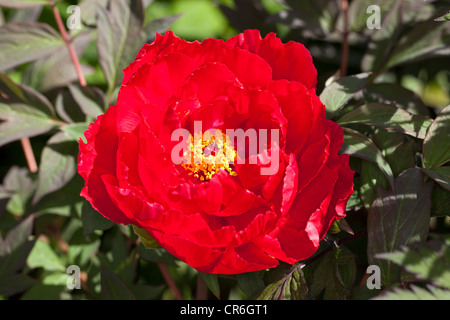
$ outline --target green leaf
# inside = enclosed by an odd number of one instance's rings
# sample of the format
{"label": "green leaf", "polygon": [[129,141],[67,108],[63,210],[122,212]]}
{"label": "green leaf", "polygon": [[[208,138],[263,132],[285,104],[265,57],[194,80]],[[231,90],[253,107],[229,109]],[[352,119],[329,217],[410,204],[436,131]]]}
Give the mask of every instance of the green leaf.
{"label": "green leaf", "polygon": [[0,277],[0,295],[5,296],[11,296],[23,292],[36,283],[36,281],[30,277],[24,274],[13,274],[8,276]]}
{"label": "green leaf", "polygon": [[3,246],[0,249],[0,256],[6,255],[12,252],[20,246],[28,241],[28,239],[32,233],[32,231],[34,220],[35,215],[30,215],[11,230],[10,230],[8,234],[3,242]]}
{"label": "green leaf", "polygon": [[30,235],[31,237],[34,220],[34,215],[30,215],[25,219],[18,224],[14,229],[9,232],[5,239],[3,243],[5,247],[1,249],[6,251],[1,254],[10,253],[17,249],[20,246],[28,242]]}
{"label": "green leaf", "polygon": [[265,286],[263,279],[261,278],[261,274],[257,272],[248,272],[250,273],[245,273],[237,274],[237,282],[242,291],[244,292],[249,299],[252,299],[262,292],[264,290]]}
{"label": "green leaf", "polygon": [[67,286],[59,285],[48,285],[40,283],[27,290],[20,298],[22,300],[61,300],[63,292],[67,292]]}
{"label": "green leaf", "polygon": [[379,169],[375,163],[370,162],[366,161],[362,161],[361,171],[360,194],[361,199],[366,210],[369,210],[372,204],[376,197],[377,188],[381,186],[386,189],[390,186],[386,178]]}
{"label": "green leaf", "polygon": [[17,66],[21,64],[39,59],[51,54],[65,45],[64,41],[60,35],[51,27],[48,24],[36,22],[10,22],[0,27],[0,70],[5,70]]}
{"label": "green leaf", "polygon": [[445,216],[450,216],[450,199],[448,190],[447,190],[443,188],[438,184],[433,185],[432,196],[431,215],[432,217]]}
{"label": "green leaf", "polygon": [[404,247],[400,250],[377,254],[377,257],[381,259],[387,260],[396,264],[403,268],[408,272],[423,280],[430,280],[433,284],[450,290],[450,239],[434,239],[416,246]]}
{"label": "green leaf", "polygon": [[72,237],[68,239],[68,243],[70,243],[69,249],[67,253],[68,261],[72,264],[80,266],[82,268],[89,265],[94,257],[97,258],[99,253],[98,254],[98,250],[101,244],[100,239],[95,235],[90,235],[89,237],[85,237],[81,228],[78,228]]}
{"label": "green leaf", "polygon": [[392,83],[377,83],[366,86],[365,97],[371,100],[367,102],[375,102],[397,106],[397,107],[405,110],[413,114],[420,115],[429,116],[430,114],[429,110],[419,96],[414,92],[398,84]]}
{"label": "green leaf", "polygon": [[25,168],[19,168],[13,165],[7,173],[4,179],[4,190],[10,193],[8,202],[6,207],[9,212],[16,216],[20,216],[24,215],[27,211],[29,207],[29,201],[33,194],[36,186],[33,180],[30,176],[29,170]]}
{"label": "green leaf", "polygon": [[84,201],[82,207],[81,219],[83,223],[84,236],[88,236],[95,230],[106,230],[110,228],[114,225],[114,222],[102,216],[100,213],[93,209],[91,205],[86,201]]}
{"label": "green leaf", "polygon": [[394,191],[387,191],[381,188],[377,189],[377,196],[369,211],[367,226],[368,232],[368,244],[367,251],[369,263],[380,266],[382,273],[382,280],[384,284],[388,284],[393,281],[394,271],[390,263],[376,258],[377,254],[385,252],[391,252],[411,243],[415,241],[420,241],[425,239],[429,229],[432,183],[423,184],[424,178],[419,168],[412,168],[404,171],[395,179]]}
{"label": "green leaf", "polygon": [[6,255],[0,257],[0,278],[9,276],[22,269],[26,264],[27,258],[32,250],[36,240],[29,240],[19,245],[10,253]]}
{"label": "green leaf", "polygon": [[429,21],[416,23],[412,30],[411,30],[401,38],[390,56],[385,68],[390,68],[401,64],[414,62],[423,59],[448,55],[450,42],[450,25],[447,23],[437,23],[432,20]]}
{"label": "green leaf", "polygon": [[111,95],[114,89],[121,81],[123,77],[122,70],[133,60],[142,44],[137,43],[140,39],[142,29],[144,22],[144,14],[142,5],[142,1],[115,0],[110,2],[110,11],[106,10],[102,7],[98,7],[98,18],[97,25],[98,31],[97,46],[100,65],[105,75],[108,85],[108,97]]}
{"label": "green leaf", "polygon": [[291,270],[279,280],[267,286],[258,298],[258,300],[305,300],[309,298],[309,290],[302,269],[302,265],[295,265]]}
{"label": "green leaf", "polygon": [[133,229],[135,233],[139,236],[140,240],[147,250],[148,249],[156,249],[161,248],[161,247],[158,242],[155,241],[153,237],[151,237],[145,229],[137,227],[133,225]]}
{"label": "green leaf", "polygon": [[219,299],[220,299],[220,288],[217,275],[215,274],[199,272],[199,274],[205,282],[207,286],[211,291],[214,295],[216,297]]}
{"label": "green leaf", "polygon": [[338,111],[359,92],[364,89],[368,77],[371,73],[360,73],[362,74],[353,75],[341,78],[335,81],[325,88],[320,95],[320,99],[325,106],[328,119],[331,119],[337,111]]}
{"label": "green leaf", "polygon": [[444,188],[449,191],[450,191],[450,167],[446,166],[447,167],[439,167],[431,169],[426,169],[422,168],[422,172],[423,172],[438,183]]}
{"label": "green leaf", "polygon": [[392,170],[390,166],[385,159],[380,151],[370,139],[359,132],[348,128],[343,128],[344,134],[344,142],[342,145],[340,152],[342,154],[349,154],[349,155],[367,160],[377,164],[380,169],[386,177],[389,183],[392,188],[394,184],[394,178]]}
{"label": "green leaf", "polygon": [[[31,87],[32,87],[41,92],[46,92],[55,88],[66,86],[74,81],[78,81],[78,76],[66,46],[59,48],[49,56],[32,63],[23,71],[22,83]],[[75,37],[70,41],[77,56],[81,57],[87,46],[93,37],[91,33],[86,32]],[[83,64],[82,63],[81,68],[83,75],[88,75],[93,72],[93,67]]]}
{"label": "green leaf", "polygon": [[102,295],[102,299],[107,300],[135,300],[135,297],[132,292],[124,282],[115,274],[107,269],[105,266],[101,265],[101,281]]}
{"label": "green leaf", "polygon": [[450,11],[448,12],[442,16],[434,19],[434,21],[450,21]]}
{"label": "green leaf", "polygon": [[375,126],[407,134],[420,139],[424,139],[426,132],[432,121],[432,120],[427,117],[419,115],[414,115],[404,110],[391,105],[376,103],[369,103],[353,110],[341,117],[337,122],[342,125],[349,124],[362,124]]}
{"label": "green leaf", "polygon": [[[382,8],[380,11],[380,18],[382,21],[379,29],[369,30],[370,32],[371,40],[367,46],[367,50],[361,61],[361,66],[362,70],[378,71],[383,68],[387,57],[398,40],[401,30],[401,12],[403,3],[400,1],[383,1]],[[370,2],[368,5],[381,5],[381,3]],[[368,6],[367,6],[360,9],[367,10]]]}
{"label": "green leaf", "polygon": [[347,286],[350,281],[346,284],[343,279],[339,265],[343,265],[351,262],[354,258],[354,256],[340,248],[334,247],[330,252],[326,253],[324,257],[322,257],[318,266],[313,270],[313,278],[311,288],[311,296],[314,298],[318,296],[323,291],[323,300],[346,300],[349,293],[349,289]]}
{"label": "green leaf", "polygon": [[95,87],[82,87],[78,85],[69,85],[68,87],[70,92],[74,99],[77,103],[82,111],[87,115],[95,118],[99,115],[104,113],[102,107],[105,103],[105,99],[104,95],[102,91]]}
{"label": "green leaf", "polygon": [[36,203],[44,196],[58,190],[66,185],[76,174],[76,156],[77,144],[66,136],[65,132],[59,132],[51,137],[42,152],[38,175],[38,182],[36,192],[33,199],[33,203]]}
{"label": "green leaf", "polygon": [[450,290],[445,290],[432,286],[427,286],[427,289],[412,285],[410,290],[397,288],[392,291],[385,292],[372,299],[375,300],[410,300],[450,300]]}
{"label": "green leaf", "polygon": [[85,135],[84,137],[84,132],[88,130],[89,124],[87,123],[75,123],[71,124],[65,125],[61,127],[61,130],[66,133],[67,137],[72,140],[77,142],[80,140],[78,139],[83,139],[84,142],[86,142]]}
{"label": "green leaf", "polygon": [[0,124],[0,146],[13,141],[18,140],[24,137],[29,137],[41,134],[49,131],[57,125],[57,122],[51,118],[54,114],[53,108],[48,100],[38,92],[26,86],[16,84],[9,78],[5,75],[0,73],[0,119],[5,121]]}
{"label": "green leaf", "polygon": [[144,28],[142,34],[142,36],[145,42],[154,41],[152,40],[156,37],[156,33],[162,33],[169,29],[172,24],[182,16],[181,14],[177,14],[177,15],[166,16],[164,17],[155,19],[149,22]]}
{"label": "green leaf", "polygon": [[379,148],[386,160],[390,165],[395,176],[396,176],[408,168],[415,167],[415,142],[403,134],[398,132],[389,131],[381,128],[375,130],[372,140]]}
{"label": "green leaf", "polygon": [[423,144],[423,159],[424,167],[429,168],[436,167],[444,164],[450,160],[450,104],[447,107],[443,108],[430,126],[426,134]]}
{"label": "green leaf", "polygon": [[147,249],[143,246],[138,246],[138,251],[140,258],[141,258],[146,261],[150,262],[154,262],[158,263],[161,262],[167,265],[168,266],[172,266],[176,267],[177,266],[177,262],[178,260],[172,255],[164,249],[155,249],[149,250]]}
{"label": "green leaf", "polygon": [[49,244],[40,239],[38,239],[33,249],[28,257],[27,262],[28,267],[32,269],[35,268],[42,268],[48,271],[60,271],[65,272],[66,268],[61,260],[57,254],[53,250]]}
{"label": "green leaf", "polygon": [[49,5],[51,1],[47,0],[0,0],[0,5],[1,7],[14,8],[18,8],[20,9],[27,8],[44,5]]}

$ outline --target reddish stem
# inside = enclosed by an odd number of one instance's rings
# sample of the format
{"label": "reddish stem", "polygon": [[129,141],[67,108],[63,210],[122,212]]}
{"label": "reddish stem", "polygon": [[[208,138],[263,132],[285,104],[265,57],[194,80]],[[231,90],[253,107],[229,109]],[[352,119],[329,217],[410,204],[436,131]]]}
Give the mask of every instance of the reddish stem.
{"label": "reddish stem", "polygon": [[77,74],[79,81],[80,85],[84,87],[85,86],[87,85],[79,60],[75,51],[70,41],[70,38],[66,30],[60,14],[58,9],[53,2],[52,7],[53,14],[59,30],[65,42],[68,49],[69,53]]}
{"label": "reddish stem", "polygon": [[183,300],[183,298],[174,281],[170,274],[170,273],[167,267],[164,263],[158,263],[158,266],[166,282],[173,292],[177,300]]}
{"label": "reddish stem", "polygon": [[349,52],[348,35],[349,31],[348,12],[348,0],[342,0],[341,2],[341,6],[343,17],[343,28],[344,28],[343,32],[342,47],[341,58],[340,73],[340,77],[342,77],[346,76],[347,70]]}
{"label": "reddish stem", "polygon": [[21,142],[22,148],[24,152],[25,156],[28,166],[30,172],[34,173],[38,171],[38,167],[36,161],[29,138],[25,137],[20,140]]}

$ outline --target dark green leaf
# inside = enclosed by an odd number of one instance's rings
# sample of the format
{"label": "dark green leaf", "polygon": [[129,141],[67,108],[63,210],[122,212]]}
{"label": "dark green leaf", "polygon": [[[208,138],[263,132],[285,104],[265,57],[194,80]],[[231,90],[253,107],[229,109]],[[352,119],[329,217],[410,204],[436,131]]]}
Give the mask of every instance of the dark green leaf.
{"label": "dark green leaf", "polygon": [[349,290],[343,280],[339,266],[340,265],[348,263],[352,261],[354,257],[353,255],[349,255],[345,252],[341,252],[342,249],[335,247],[323,257],[322,257],[318,266],[313,270],[313,279],[311,287],[311,296],[314,298],[323,292],[323,299],[328,300],[343,300],[348,298]]}
{"label": "dark green leaf", "polygon": [[31,288],[23,294],[20,298],[22,300],[61,300],[62,294],[68,290],[66,286],[60,285],[50,285],[39,283]]}
{"label": "dark green leaf", "polygon": [[[68,50],[65,46],[58,49],[51,55],[35,62],[25,69],[23,76],[22,83],[31,87],[32,87],[41,92],[46,92],[52,89],[65,86],[74,81],[78,81],[78,76],[69,54],[68,55]],[[77,56],[81,57],[87,46],[92,39],[93,38],[91,33],[84,33],[75,37],[71,42],[73,48]],[[81,68],[83,75],[88,75],[93,72],[93,68],[82,63]]]}
{"label": "dark green leaf", "polygon": [[432,199],[431,212],[431,216],[450,216],[450,200],[449,191],[443,188],[438,184],[435,184],[432,191]]}
{"label": "dark green leaf", "polygon": [[237,282],[242,291],[246,294],[249,299],[253,299],[255,297],[263,291],[265,287],[264,281],[262,279],[260,274],[256,272],[249,272],[251,273],[246,273],[238,274],[237,277]]}
{"label": "dark green leaf", "polygon": [[[85,266],[90,265],[93,259],[99,258],[99,254],[98,250],[100,246],[100,240],[97,236],[92,234],[88,237],[84,236],[83,230],[81,228],[77,228],[75,233],[67,240],[70,244],[68,252],[67,251],[68,260],[72,264],[78,265],[81,269]],[[80,223],[79,220],[76,222]]]}
{"label": "dark green leaf", "polygon": [[150,250],[146,249],[142,244],[142,246],[138,246],[138,251],[139,255],[143,260],[151,262],[157,262],[157,263],[161,262],[169,266],[177,266],[177,259],[172,255],[164,249],[154,249]]}
{"label": "dark green leaf", "polygon": [[352,156],[364,159],[372,162],[378,165],[378,166],[388,180],[391,187],[393,187],[394,182],[394,178],[393,173],[391,168],[379,150],[370,139],[365,136],[357,131],[347,128],[343,128],[344,132],[344,142],[340,151],[341,154],[348,154]]}
{"label": "dark green leaf", "polygon": [[42,152],[38,175],[38,185],[33,199],[33,203],[37,203],[42,197],[59,189],[66,185],[74,176],[76,172],[76,156],[77,144],[69,138],[67,136],[64,132],[59,132],[51,137]]}
{"label": "dark green leaf", "polygon": [[[365,71],[377,71],[383,68],[387,58],[399,37],[401,30],[400,26],[401,24],[401,19],[402,1],[394,1],[391,0],[387,1],[383,1],[383,8],[380,12],[380,19],[382,19],[379,29],[370,30],[371,40],[368,45],[368,49],[361,62],[361,68]],[[368,5],[379,5],[375,3],[371,3]]]}
{"label": "dark green leaf", "polygon": [[21,245],[27,242],[32,233],[33,224],[35,216],[31,215],[25,219],[18,224],[14,229],[10,230],[4,241],[4,247],[0,249],[0,256],[4,255],[13,251]]}
{"label": "dark green leaf", "polygon": [[19,245],[12,251],[6,255],[0,257],[0,278],[8,277],[12,274],[22,269],[26,264],[26,260],[34,245],[36,240],[27,240]]}
{"label": "dark green leaf", "polygon": [[361,175],[360,196],[364,206],[368,211],[376,197],[376,194],[378,187],[389,188],[389,184],[386,178],[383,174],[379,169],[376,164],[368,161],[363,161],[361,169]]}
{"label": "dark green leaf", "polygon": [[450,160],[450,105],[441,110],[437,117],[430,126],[426,134],[423,145],[423,162],[425,167],[428,168],[439,166]]}
{"label": "dark green leaf", "polygon": [[274,25],[274,22],[269,20],[269,14],[262,4],[257,0],[234,0],[234,4],[233,8],[220,4],[219,3],[219,7],[230,23],[235,28],[240,31],[253,28],[258,28],[263,34],[269,32]]}
{"label": "dark green leaf", "polygon": [[258,300],[305,300],[309,298],[309,291],[303,272],[301,265],[295,265],[290,272],[285,275],[279,280],[267,286],[258,298]]}
{"label": "dark green leaf", "polygon": [[432,121],[432,120],[427,117],[419,115],[414,115],[404,110],[391,105],[376,103],[369,103],[353,110],[341,117],[337,122],[342,125],[359,123],[360,124],[371,125],[407,134],[420,139],[424,139],[426,132]]}
{"label": "dark green leaf", "polygon": [[4,277],[0,277],[0,296],[11,296],[19,293],[24,291],[37,282],[30,277],[24,274],[12,274]]}
{"label": "dark green leaf", "polygon": [[137,285],[133,285],[131,288],[132,291],[137,300],[153,300],[158,298],[161,294],[164,291],[165,287],[164,285],[155,286],[153,285],[139,284]]}
{"label": "dark green leaf", "polygon": [[149,22],[144,28],[142,33],[143,41],[147,42],[151,41],[156,37],[156,33],[162,33],[169,29],[170,26],[177,20],[181,17],[181,14],[176,14],[178,15],[173,15],[155,19]]}
{"label": "dark green leaf", "polygon": [[450,289],[450,239],[434,239],[420,245],[412,247],[404,247],[400,250],[377,254],[377,257],[381,259],[387,260],[396,264],[423,280],[430,280],[436,285],[445,288]]}
{"label": "dark green leaf", "polygon": [[101,281],[102,295],[102,299],[107,300],[135,300],[135,297],[132,292],[127,286],[117,275],[110,271],[104,266],[102,264],[101,269]]}
{"label": "dark green leaf", "polygon": [[407,301],[416,300],[450,300],[450,290],[444,290],[440,288],[432,286],[427,286],[427,289],[412,285],[411,284],[410,290],[397,288],[391,291],[384,292],[372,300],[409,300]]}
{"label": "dark green leaf", "polygon": [[24,215],[27,211],[29,207],[29,201],[33,194],[36,186],[33,180],[30,176],[29,170],[25,168],[20,168],[13,166],[7,173],[4,179],[4,190],[9,193],[9,200],[6,207],[9,212],[16,216],[20,216]]}
{"label": "dark green leaf", "polygon": [[110,11],[106,10],[102,7],[98,7],[98,18],[97,25],[98,31],[97,46],[100,65],[105,75],[108,85],[108,97],[110,97],[114,89],[121,81],[123,77],[122,71],[135,57],[142,43],[138,43],[141,39],[141,33],[144,22],[144,14],[142,5],[142,1],[115,0],[110,2]]}
{"label": "dark green leaf", "polygon": [[405,110],[413,114],[418,115],[430,116],[430,112],[421,99],[415,92],[411,91],[400,85],[393,83],[377,83],[369,85],[366,89],[365,97],[369,97],[372,101],[369,102],[375,102],[392,105]]}
{"label": "dark green leaf", "polygon": [[385,68],[388,68],[401,64],[414,62],[424,58],[431,59],[429,58],[448,55],[450,46],[450,25],[447,23],[437,23],[432,20],[424,22],[416,23],[413,29],[401,38],[390,56]]}
{"label": "dark green leaf", "polygon": [[408,138],[402,133],[390,131],[379,128],[375,130],[372,140],[379,148],[386,160],[390,165],[395,176],[407,169],[415,166],[415,144],[413,140]]}
{"label": "dark green leaf", "polygon": [[199,272],[199,274],[205,282],[207,286],[211,291],[214,295],[216,297],[219,299],[220,299],[220,288],[217,275],[216,274],[206,273]]}
{"label": "dark green leaf", "polygon": [[94,87],[82,87],[78,85],[70,85],[68,88],[73,98],[77,103],[82,111],[87,115],[95,118],[104,112],[102,108],[105,103],[105,98],[102,92],[98,88]]}
{"label": "dark green leaf", "polygon": [[60,35],[51,27],[45,23],[31,22],[11,22],[0,27],[0,70],[5,70],[27,62],[33,61],[49,55],[65,45],[64,41]]}
{"label": "dark green leaf", "polygon": [[446,166],[447,167],[439,167],[431,169],[424,169],[423,167],[422,172],[423,172],[438,183],[444,188],[449,191],[450,191],[450,167]]}
{"label": "dark green leaf", "polygon": [[370,73],[360,73],[362,74],[353,75],[341,78],[335,81],[326,87],[322,92],[320,96],[321,101],[325,106],[328,119],[331,119],[337,111],[338,111],[359,92],[365,87],[366,81]]}
{"label": "dark green leaf", "polygon": [[382,271],[382,280],[384,284],[389,284],[394,276],[391,264],[385,261],[381,261],[374,256],[380,253],[394,251],[414,241],[424,240],[428,233],[429,227],[431,200],[431,183],[424,184],[424,178],[419,168],[412,168],[404,171],[396,178],[395,183],[394,191],[386,191],[380,187],[377,191],[377,197],[373,203],[369,211],[367,226],[368,230],[368,246],[367,250],[368,258],[370,264],[378,265]]}
{"label": "dark green leaf", "polygon": [[41,134],[49,131],[57,125],[57,122],[51,118],[54,114],[53,109],[50,103],[44,96],[30,88],[25,86],[16,84],[5,75],[0,73],[0,119],[5,121],[0,124],[0,146],[13,141],[18,140],[24,137],[29,137]]}
{"label": "dark green leaf", "polygon": [[107,219],[95,210],[92,207],[87,201],[84,201],[82,207],[82,212],[81,217],[83,224],[84,235],[86,236],[91,234],[94,230],[106,230],[112,227],[115,224],[111,220]]}
{"label": "dark green leaf", "polygon": [[49,0],[0,0],[0,6],[10,8],[20,8],[20,9],[24,8],[28,8],[36,6],[47,5],[51,4]]}
{"label": "dark green leaf", "polygon": [[87,118],[84,111],[80,107],[73,97],[69,90],[61,90],[58,94],[56,98],[55,105],[55,109],[58,115],[61,119],[67,123],[78,123],[85,122]]}

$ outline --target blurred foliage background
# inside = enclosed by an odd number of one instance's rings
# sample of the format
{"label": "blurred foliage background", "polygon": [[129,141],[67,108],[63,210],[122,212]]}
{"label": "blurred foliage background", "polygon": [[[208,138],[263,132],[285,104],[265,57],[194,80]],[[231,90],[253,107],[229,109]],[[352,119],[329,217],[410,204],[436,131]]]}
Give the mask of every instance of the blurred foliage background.
{"label": "blurred foliage background", "polygon": [[[117,0],[115,9],[105,0],[80,1],[0,0],[0,182],[0,298],[6,299],[175,299],[181,295],[184,299],[289,299],[450,298],[449,190],[450,128],[450,24],[448,20],[449,1],[389,0],[315,1],[283,0]],[[345,128],[345,152],[351,154],[351,165],[355,172],[355,192],[348,204],[348,217],[334,226],[316,255],[294,267],[282,265],[274,270],[226,277],[199,273],[161,249],[146,250],[131,226],[114,225],[96,212],[79,195],[84,182],[76,173],[77,141],[92,120],[114,102],[121,79],[121,70],[130,63],[143,43],[151,41],[156,33],[172,29],[178,36],[191,41],[212,38],[226,39],[244,30],[255,28],[265,34],[275,31],[284,42],[292,40],[303,43],[311,52],[318,74],[317,91],[327,108],[327,115]],[[80,85],[55,18],[55,7],[65,24],[73,17],[72,5],[80,6],[81,28],[68,31],[88,85]],[[382,288],[370,290],[366,285],[368,264],[382,264]],[[80,267],[81,289],[69,289],[67,268],[72,265]],[[28,138],[39,170],[32,172],[23,151]],[[367,10],[372,5],[380,7],[379,28],[370,29],[367,24],[375,13]],[[385,225],[378,217],[397,222],[394,227]],[[395,199],[392,203],[383,203],[383,196]],[[415,200],[404,200],[407,193],[415,195]],[[113,20],[118,11],[123,19]]]}

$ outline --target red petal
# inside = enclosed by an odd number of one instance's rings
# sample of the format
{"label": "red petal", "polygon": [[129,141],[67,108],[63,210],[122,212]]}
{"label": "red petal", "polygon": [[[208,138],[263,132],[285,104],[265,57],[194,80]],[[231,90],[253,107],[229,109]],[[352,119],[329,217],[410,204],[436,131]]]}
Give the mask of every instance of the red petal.
{"label": "red petal", "polygon": [[255,30],[247,30],[242,33],[230,39],[226,42],[232,46],[241,48],[257,54],[268,62],[272,68],[274,81],[282,79],[293,81],[297,81],[303,84],[309,89],[316,87],[317,79],[317,72],[313,64],[311,55],[307,49],[301,44],[293,41],[283,44],[274,32],[269,34],[262,40],[259,31]]}
{"label": "red petal", "polygon": [[78,170],[85,180],[85,185],[81,192],[81,196],[85,197],[97,211],[113,222],[127,224],[131,222],[114,204],[111,199],[106,190],[102,180],[102,175],[109,174],[115,175],[116,165],[117,140],[116,127],[117,107],[111,106],[104,115],[100,115],[94,123],[90,125],[88,130],[85,133],[87,143],[80,142],[80,148]]}
{"label": "red petal", "polygon": [[194,189],[194,200],[205,213],[210,214],[217,214],[220,210],[222,204],[223,194],[224,190],[222,189],[222,185],[218,179],[214,176],[211,180],[197,185]]}
{"label": "red petal", "polygon": [[286,152],[300,152],[306,141],[314,124],[314,115],[313,111],[312,98],[315,93],[307,90],[302,84],[293,82],[283,81],[275,81],[271,84],[270,88],[278,101],[278,103],[285,118],[289,120],[287,125]]}

